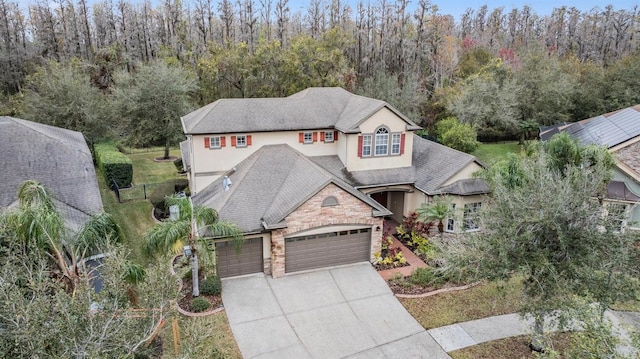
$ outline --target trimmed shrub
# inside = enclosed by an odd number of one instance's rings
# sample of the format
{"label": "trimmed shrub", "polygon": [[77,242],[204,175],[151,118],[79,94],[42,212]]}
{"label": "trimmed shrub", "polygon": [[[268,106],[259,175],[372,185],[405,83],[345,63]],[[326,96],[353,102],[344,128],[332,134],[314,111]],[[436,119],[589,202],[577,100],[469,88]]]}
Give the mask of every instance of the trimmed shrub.
{"label": "trimmed shrub", "polygon": [[189,182],[188,179],[180,178],[182,179],[176,179],[174,182],[174,189],[175,193],[178,193],[183,191],[189,186]]}
{"label": "trimmed shrub", "polygon": [[201,312],[205,311],[210,307],[210,303],[209,302],[206,298],[201,297],[197,297],[192,300],[191,305],[193,311],[196,312]]}
{"label": "trimmed shrub", "polygon": [[185,191],[185,195],[187,192],[189,183],[187,179],[175,179],[160,184],[147,196],[154,208],[156,218],[160,219],[168,217],[169,213],[165,203],[165,197],[172,195],[179,192]]}
{"label": "trimmed shrub", "polygon": [[177,159],[173,161],[174,165],[179,173],[181,173],[185,172],[182,158],[177,158]]}
{"label": "trimmed shrub", "polygon": [[216,295],[221,293],[221,281],[219,277],[217,276],[213,276],[201,281],[200,286],[200,291],[202,294],[211,295]]}
{"label": "trimmed shrub", "polygon": [[446,279],[439,270],[428,267],[424,267],[422,268],[417,268],[412,274],[409,278],[409,281],[414,284],[429,287],[429,286],[438,287],[444,283]]}
{"label": "trimmed shrub", "polygon": [[131,186],[133,174],[133,168],[131,160],[125,155],[121,153],[113,143],[100,143],[94,145],[94,152],[97,166],[103,174],[108,185],[112,185],[111,179],[113,179],[119,187],[126,187]]}

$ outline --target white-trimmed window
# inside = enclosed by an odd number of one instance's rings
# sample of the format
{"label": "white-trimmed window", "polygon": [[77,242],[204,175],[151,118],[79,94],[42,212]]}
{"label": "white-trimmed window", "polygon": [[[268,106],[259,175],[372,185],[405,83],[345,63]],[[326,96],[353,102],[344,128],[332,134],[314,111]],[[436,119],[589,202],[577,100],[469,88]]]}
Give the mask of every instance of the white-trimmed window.
{"label": "white-trimmed window", "polygon": [[[404,155],[405,138],[405,134],[400,132],[392,133],[387,126],[378,127],[373,134],[364,134],[358,137],[358,157],[369,157],[373,155],[376,157]],[[334,141],[336,135],[334,133]]]}
{"label": "white-trimmed window", "polygon": [[363,157],[367,157],[371,156],[372,144],[372,136],[370,135],[363,135],[362,138],[362,155]]}
{"label": "white-trimmed window", "polygon": [[212,149],[220,149],[225,146],[225,136],[209,136],[204,138],[204,142],[205,148]]}
{"label": "white-trimmed window", "polygon": [[221,141],[220,136],[211,136],[210,139],[210,148],[214,149],[218,149],[221,148]]}
{"label": "white-trimmed window", "polygon": [[247,147],[247,139],[246,135],[237,135],[236,138],[236,147]]}
{"label": "white-trimmed window", "polygon": [[464,205],[463,220],[463,230],[467,231],[480,230],[480,212],[482,204],[481,202],[475,202],[473,203],[468,203]]}
{"label": "white-trimmed window", "polygon": [[334,132],[332,131],[325,131],[324,134],[324,141],[325,143],[329,143],[334,142]]}
{"label": "white-trimmed window", "polygon": [[389,131],[386,127],[381,127],[376,130],[375,137],[375,156],[384,156],[388,155],[389,137]]}
{"label": "white-trimmed window", "polygon": [[304,132],[303,135],[303,143],[306,144],[311,144],[314,142],[313,139],[313,132]]}
{"label": "white-trimmed window", "polygon": [[454,232],[455,230],[455,211],[456,205],[455,203],[451,203],[450,207],[451,209],[450,213],[451,213],[450,217],[447,218],[445,230],[447,232]]}
{"label": "white-trimmed window", "polygon": [[393,133],[391,136],[391,155],[399,155],[401,152],[401,134],[399,133]]}

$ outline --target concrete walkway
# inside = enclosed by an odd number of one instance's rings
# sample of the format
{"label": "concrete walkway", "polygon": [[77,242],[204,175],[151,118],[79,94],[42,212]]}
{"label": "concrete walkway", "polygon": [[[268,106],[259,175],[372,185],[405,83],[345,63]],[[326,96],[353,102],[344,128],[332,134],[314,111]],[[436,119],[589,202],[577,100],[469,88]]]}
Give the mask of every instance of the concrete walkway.
{"label": "concrete walkway", "polygon": [[[522,335],[528,335],[532,333],[533,319],[524,319],[518,314],[503,315],[465,322],[432,329],[427,331],[447,353],[486,342]],[[624,341],[617,347],[618,353],[628,356],[637,354],[635,349],[629,343],[630,336],[627,331],[631,328],[640,329],[640,313],[607,311],[606,316],[612,322],[614,333]],[[544,328],[548,332],[553,332],[559,329],[555,327]]]}

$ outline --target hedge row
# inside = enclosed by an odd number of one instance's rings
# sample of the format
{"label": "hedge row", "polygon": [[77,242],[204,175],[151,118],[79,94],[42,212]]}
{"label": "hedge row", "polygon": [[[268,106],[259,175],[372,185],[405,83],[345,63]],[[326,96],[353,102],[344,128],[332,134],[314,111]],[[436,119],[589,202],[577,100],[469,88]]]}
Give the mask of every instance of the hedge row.
{"label": "hedge row", "polygon": [[131,160],[125,155],[121,153],[113,143],[100,143],[94,145],[94,151],[97,165],[103,174],[108,185],[112,185],[111,179],[115,180],[119,188],[131,186],[133,174],[133,169]]}

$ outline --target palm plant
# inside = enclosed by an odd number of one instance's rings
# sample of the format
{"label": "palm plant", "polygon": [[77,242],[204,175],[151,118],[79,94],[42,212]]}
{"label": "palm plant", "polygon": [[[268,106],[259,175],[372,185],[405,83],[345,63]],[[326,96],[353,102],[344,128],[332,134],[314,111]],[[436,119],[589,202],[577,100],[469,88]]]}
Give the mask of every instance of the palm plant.
{"label": "palm plant", "polygon": [[201,206],[193,206],[189,198],[174,195],[166,198],[167,206],[177,205],[179,209],[179,216],[177,220],[163,222],[151,228],[145,235],[145,251],[148,255],[163,254],[168,252],[179,253],[188,245],[191,251],[190,260],[192,265],[193,297],[199,296],[198,259],[197,253],[201,250],[205,252],[209,250],[209,240],[216,238],[231,238],[239,249],[243,241],[243,232],[234,224],[219,220],[218,214],[214,209]]}
{"label": "palm plant", "polygon": [[87,256],[98,253],[103,248],[109,244],[120,240],[121,234],[120,228],[109,214],[103,212],[92,216],[81,229],[75,232],[66,227],[64,219],[56,208],[50,193],[42,184],[34,180],[28,180],[23,183],[19,189],[18,196],[18,208],[0,214],[1,240],[18,240],[23,256],[35,250],[48,256],[55,267],[58,274],[73,292],[79,281],[79,263]]}
{"label": "palm plant", "polygon": [[441,238],[444,231],[444,221],[453,214],[452,199],[446,196],[435,196],[433,202],[426,204],[422,204],[420,208],[416,209],[416,213],[418,213],[418,219],[426,222],[437,221],[437,225]]}

